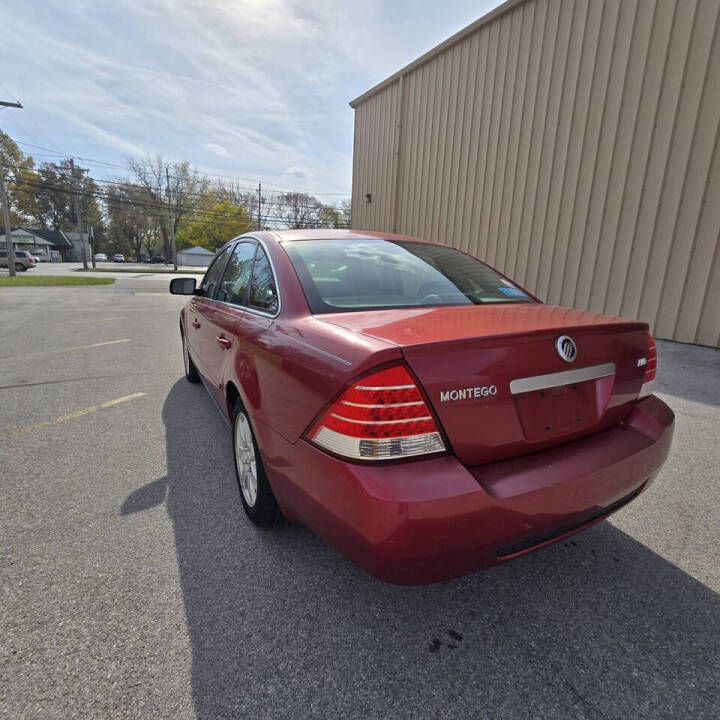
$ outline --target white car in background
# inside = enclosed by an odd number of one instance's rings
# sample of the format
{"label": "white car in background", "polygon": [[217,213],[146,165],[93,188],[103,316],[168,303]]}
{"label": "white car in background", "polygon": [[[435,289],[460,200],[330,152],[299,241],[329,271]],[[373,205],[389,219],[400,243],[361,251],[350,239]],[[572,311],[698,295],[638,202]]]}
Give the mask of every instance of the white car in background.
{"label": "white car in background", "polygon": [[94,256],[95,261],[99,261],[106,262],[108,259],[107,255],[103,253],[96,253]]}

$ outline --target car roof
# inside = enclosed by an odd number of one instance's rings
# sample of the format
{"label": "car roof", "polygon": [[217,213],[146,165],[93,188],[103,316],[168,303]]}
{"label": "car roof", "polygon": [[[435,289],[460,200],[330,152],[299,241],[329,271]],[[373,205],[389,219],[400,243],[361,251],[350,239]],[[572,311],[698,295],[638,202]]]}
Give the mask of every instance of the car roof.
{"label": "car roof", "polygon": [[350,229],[310,229],[281,230],[277,229],[261,231],[249,231],[243,235],[234,237],[216,250],[215,255],[219,254],[239,240],[253,238],[281,245],[288,242],[308,240],[325,240],[330,241],[338,239],[376,239],[411,242],[448,247],[444,244],[425,240],[411,236],[385,232]]}
{"label": "car roof", "polygon": [[364,238],[371,239],[379,239],[400,240],[418,242],[429,242],[415,237],[391,233],[350,229],[299,229],[295,230],[273,230],[260,233],[248,233],[260,236],[270,236],[280,243],[305,240],[360,239]]}

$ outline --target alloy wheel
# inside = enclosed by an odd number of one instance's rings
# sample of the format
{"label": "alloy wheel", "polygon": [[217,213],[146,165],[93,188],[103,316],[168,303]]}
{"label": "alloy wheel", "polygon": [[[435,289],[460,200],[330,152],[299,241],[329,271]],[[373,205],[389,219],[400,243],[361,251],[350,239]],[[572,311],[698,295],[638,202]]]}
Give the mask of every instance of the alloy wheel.
{"label": "alloy wheel", "polygon": [[245,500],[248,506],[253,507],[257,499],[258,492],[257,465],[255,449],[248,420],[244,413],[240,412],[236,417],[235,426],[235,458],[240,486]]}

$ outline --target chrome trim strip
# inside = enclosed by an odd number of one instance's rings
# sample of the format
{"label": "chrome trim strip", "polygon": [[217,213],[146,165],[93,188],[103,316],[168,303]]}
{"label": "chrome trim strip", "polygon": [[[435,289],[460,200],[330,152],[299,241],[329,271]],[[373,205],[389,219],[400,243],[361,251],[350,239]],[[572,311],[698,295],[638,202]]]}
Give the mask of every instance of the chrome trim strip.
{"label": "chrome trim strip", "polygon": [[608,376],[615,375],[615,363],[606,363],[593,366],[566,371],[517,379],[510,381],[510,391],[513,395],[577,383]]}
{"label": "chrome trim strip", "polygon": [[398,390],[407,389],[414,389],[416,385],[412,384],[410,385],[382,386],[365,386],[357,385],[352,388],[354,389],[368,391]]}
{"label": "chrome trim strip", "polygon": [[377,420],[369,421],[365,421],[348,418],[331,412],[331,416],[346,422],[357,424],[370,425],[386,425],[407,423],[428,420],[432,420],[431,416],[414,417],[397,420],[389,420],[381,421]]}

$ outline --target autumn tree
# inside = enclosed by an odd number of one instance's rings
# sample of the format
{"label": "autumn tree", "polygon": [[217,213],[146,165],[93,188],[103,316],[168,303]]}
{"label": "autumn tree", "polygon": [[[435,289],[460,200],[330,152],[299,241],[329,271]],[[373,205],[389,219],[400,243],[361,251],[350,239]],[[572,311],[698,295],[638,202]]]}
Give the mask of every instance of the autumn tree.
{"label": "autumn tree", "polygon": [[218,183],[209,190],[221,201],[226,201],[234,205],[242,206],[245,210],[249,221],[252,225],[252,229],[264,228],[268,223],[274,204],[266,194],[257,192],[235,182]]}
{"label": "autumn tree", "polygon": [[232,238],[251,230],[254,226],[245,209],[242,205],[232,204],[228,200],[216,201],[211,197],[207,197],[195,210],[195,214],[180,227],[176,236],[177,248],[200,246],[210,250],[215,250]]}
{"label": "autumn tree", "polygon": [[319,227],[332,228],[334,229],[349,228],[350,224],[350,206],[349,202],[343,202],[340,206],[332,205],[321,205],[318,212]]}

